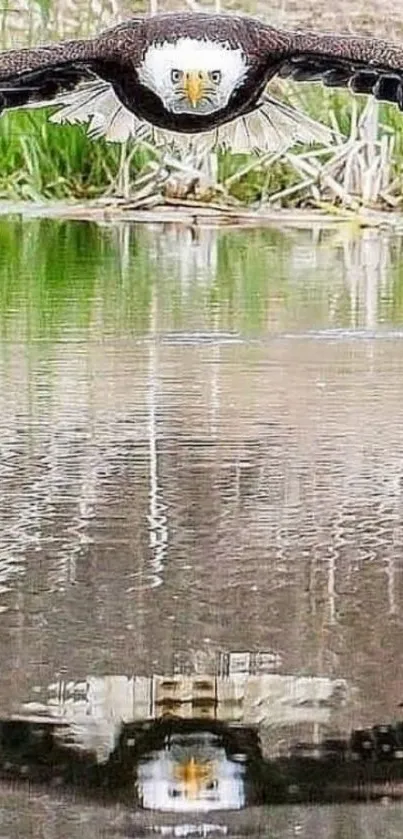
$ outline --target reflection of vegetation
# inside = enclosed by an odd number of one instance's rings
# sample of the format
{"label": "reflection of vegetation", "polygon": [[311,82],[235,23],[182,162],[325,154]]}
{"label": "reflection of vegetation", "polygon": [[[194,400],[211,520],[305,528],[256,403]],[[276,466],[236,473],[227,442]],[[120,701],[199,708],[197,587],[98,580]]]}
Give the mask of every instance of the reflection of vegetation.
{"label": "reflection of vegetation", "polygon": [[[196,241],[190,229],[162,228],[156,231],[129,225],[101,228],[91,223],[38,220],[25,223],[10,220],[0,223],[0,327],[5,338],[20,333],[31,338],[54,338],[63,333],[94,331],[101,334],[142,333],[147,331],[153,314],[154,328],[160,331],[181,330],[221,330],[248,334],[315,327],[365,325],[365,299],[375,284],[378,288],[378,319],[401,323],[403,311],[403,282],[399,247],[383,239],[334,241],[323,233],[314,247],[310,231],[288,234],[273,230],[201,230]],[[380,266],[363,265],[362,254],[365,248],[380,250]],[[352,307],[352,293],[356,298],[358,265],[360,273],[357,303]]]}
{"label": "reflection of vegetation", "polygon": [[5,223],[0,225],[0,299],[2,333],[7,335],[7,320],[12,317],[19,323],[24,334],[33,337],[53,334],[56,324],[73,322],[76,327],[82,327],[88,324],[96,270],[100,260],[100,241],[91,225],[74,225],[56,224],[45,221],[31,224]]}

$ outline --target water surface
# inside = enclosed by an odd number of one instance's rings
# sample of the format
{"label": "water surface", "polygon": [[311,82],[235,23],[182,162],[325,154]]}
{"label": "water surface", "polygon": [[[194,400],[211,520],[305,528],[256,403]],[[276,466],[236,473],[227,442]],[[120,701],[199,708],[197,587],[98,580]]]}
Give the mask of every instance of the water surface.
{"label": "water surface", "polygon": [[[0,715],[49,713],[112,720],[159,714],[154,687],[170,677],[234,679],[227,719],[259,725],[265,750],[275,754],[295,735],[317,743],[327,735],[347,736],[352,729],[403,718],[402,574],[403,408],[403,240],[370,229],[355,237],[345,231],[219,230],[173,226],[97,225],[88,222],[32,221],[0,220]],[[108,826],[109,835],[138,835],[118,809],[106,813],[93,803],[60,799],[50,790],[28,793],[4,787],[0,792],[0,822],[5,836],[93,837]],[[388,837],[402,835],[403,810],[397,805],[243,811],[237,830],[268,830],[271,836]],[[176,713],[185,714],[185,700],[176,697]],[[145,687],[141,701],[133,685]]]}

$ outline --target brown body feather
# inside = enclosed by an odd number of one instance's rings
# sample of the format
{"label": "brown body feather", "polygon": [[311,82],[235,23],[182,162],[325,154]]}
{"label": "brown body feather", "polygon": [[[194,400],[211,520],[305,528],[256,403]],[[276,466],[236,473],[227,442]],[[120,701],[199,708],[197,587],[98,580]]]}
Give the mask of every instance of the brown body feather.
{"label": "brown body feather", "polygon": [[[0,110],[52,99],[63,90],[68,91],[90,78],[98,77],[111,85],[116,95],[127,109],[151,124],[176,131],[193,132],[206,131],[251,111],[256,107],[267,83],[274,75],[289,76],[297,81],[321,79],[326,85],[349,86],[353,91],[372,94],[378,98],[397,103],[403,110],[403,48],[396,44],[377,39],[306,32],[290,32],[268,26],[252,18],[238,16],[184,13],[149,17],[137,17],[104,32],[94,39],[63,42],[48,46],[0,53]],[[175,41],[180,37],[224,42],[234,48],[241,48],[246,58],[247,72],[243,83],[235,89],[226,107],[211,114],[175,114],[167,110],[157,95],[140,82],[137,71],[148,45]]]}

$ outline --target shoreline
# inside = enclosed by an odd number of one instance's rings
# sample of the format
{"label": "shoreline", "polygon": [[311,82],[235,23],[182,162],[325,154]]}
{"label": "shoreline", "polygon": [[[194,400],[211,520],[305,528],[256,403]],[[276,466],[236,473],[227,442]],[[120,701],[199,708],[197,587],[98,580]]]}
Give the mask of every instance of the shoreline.
{"label": "shoreline", "polygon": [[222,204],[170,199],[150,209],[136,207],[136,203],[120,199],[101,199],[80,202],[52,201],[17,201],[5,199],[0,200],[0,217],[4,218],[17,215],[25,220],[38,219],[49,219],[71,221],[91,221],[105,224],[109,223],[124,222],[143,224],[182,224],[187,226],[218,227],[238,227],[242,228],[271,226],[280,227],[311,227],[332,228],[347,225],[358,230],[366,228],[382,229],[390,232],[403,233],[403,214],[386,210],[374,210],[364,207],[354,211],[329,205],[329,210],[308,208],[264,208],[256,210],[249,208],[236,208]]}

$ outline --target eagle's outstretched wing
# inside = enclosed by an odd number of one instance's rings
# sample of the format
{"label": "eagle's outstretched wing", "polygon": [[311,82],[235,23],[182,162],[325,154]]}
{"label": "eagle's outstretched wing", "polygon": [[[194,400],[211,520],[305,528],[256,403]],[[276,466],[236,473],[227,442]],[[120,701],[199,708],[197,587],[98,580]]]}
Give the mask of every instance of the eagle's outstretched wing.
{"label": "eagle's outstretched wing", "polygon": [[[223,50],[242,50],[247,71],[244,81],[237,86],[238,106],[232,113],[230,102],[215,121],[194,123],[195,134],[224,126],[234,119],[236,146],[245,146],[245,138],[254,147],[282,149],[288,136],[290,142],[313,140],[326,142],[330,131],[290,108],[263,95],[264,85],[277,75],[300,81],[322,80],[326,85],[350,87],[354,92],[372,94],[379,99],[394,102],[403,110],[403,46],[379,39],[298,31],[289,32],[271,27],[254,20],[235,16],[184,13],[180,15],[160,15],[134,18],[103,33],[93,40],[77,40],[31,49],[13,50],[0,54],[0,109],[38,105],[52,102],[62,109],[52,117],[58,121],[88,121],[92,135],[105,134],[109,139],[122,140],[132,136],[143,137],[144,127],[157,126],[180,132],[190,130],[182,125],[178,116],[175,123],[169,107],[165,109],[166,125],[162,122],[161,109],[154,92],[144,94],[136,74],[143,61],[145,45],[182,42],[183,38],[222,45]],[[142,97],[141,108],[135,108],[137,96]],[[245,111],[239,107],[243,97]]]}
{"label": "eagle's outstretched wing", "polygon": [[297,81],[308,81],[321,80],[326,86],[348,87],[354,92],[374,95],[377,99],[395,103],[403,110],[403,46],[377,38],[325,34],[309,32],[295,32],[292,37],[288,54],[278,69],[278,76],[289,77]]}
{"label": "eagle's outstretched wing", "polygon": [[0,52],[0,115],[3,109],[50,103],[61,94],[70,92],[83,82],[100,79],[110,82],[117,77],[131,71],[131,58],[139,47],[138,29],[142,18],[136,17],[125,23],[116,26],[93,39],[64,41],[49,45]]}
{"label": "eagle's outstretched wing", "polygon": [[47,69],[26,74],[22,77],[18,76],[6,81],[0,80],[0,112],[5,109],[17,108],[36,103],[45,103],[52,100],[62,92],[73,90],[81,82],[94,76],[87,67],[73,66],[54,67],[51,71]]}
{"label": "eagle's outstretched wing", "polygon": [[19,107],[35,102],[51,100],[59,93],[74,89],[80,82],[94,77],[96,61],[91,41],[77,41],[64,42],[49,46],[29,49],[11,50],[0,54],[0,112],[5,109]]}
{"label": "eagle's outstretched wing", "polygon": [[141,47],[139,35],[143,19],[140,15],[122,24],[116,25],[93,39],[80,39],[60,42],[38,47],[16,49],[0,52],[0,114],[3,109],[48,102],[61,94],[70,92],[83,82],[96,79],[111,82],[116,78],[131,71],[133,60]]}

